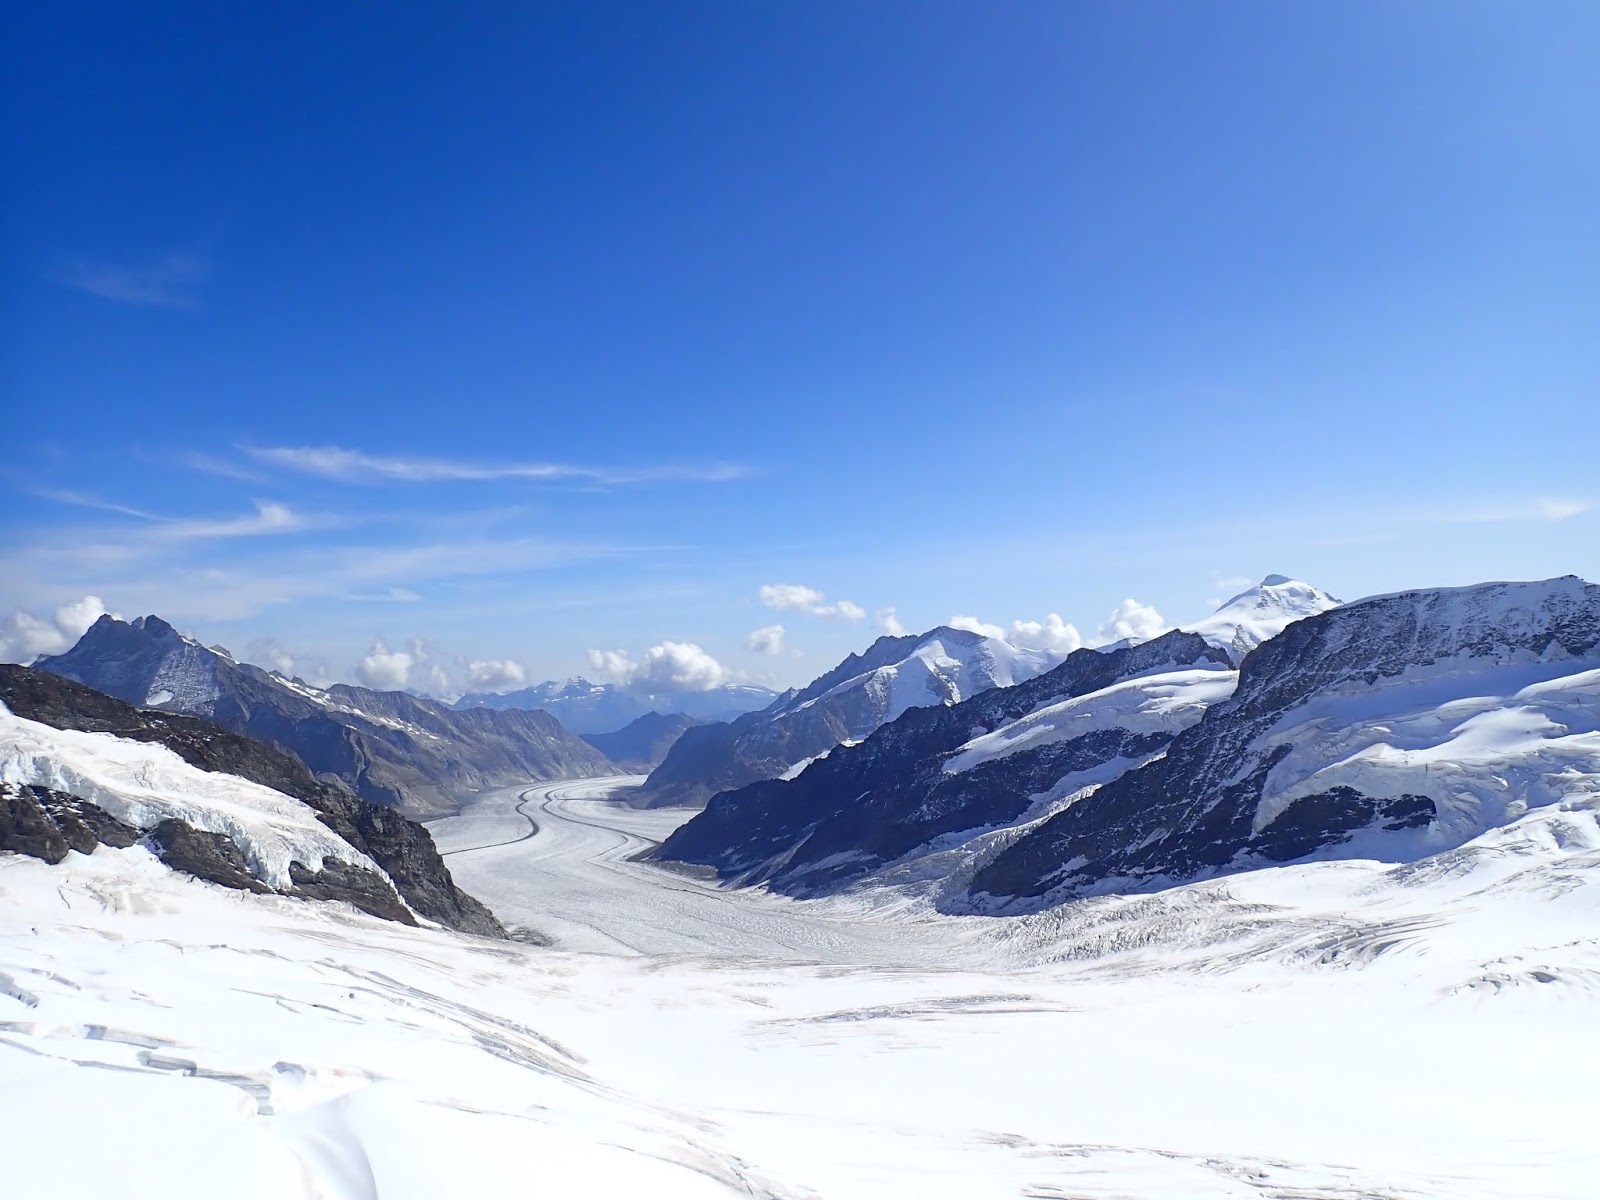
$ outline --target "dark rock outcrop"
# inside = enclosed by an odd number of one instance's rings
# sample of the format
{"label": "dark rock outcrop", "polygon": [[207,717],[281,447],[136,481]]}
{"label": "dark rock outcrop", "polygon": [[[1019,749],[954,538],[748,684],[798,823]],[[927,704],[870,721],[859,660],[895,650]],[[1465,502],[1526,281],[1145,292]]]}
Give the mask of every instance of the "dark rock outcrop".
{"label": "dark rock outcrop", "polygon": [[153,615],[125,623],[103,615],[68,653],[38,660],[35,666],[141,707],[195,716],[291,753],[319,777],[336,781],[373,803],[403,808],[412,815],[433,816],[455,811],[461,794],[517,782],[620,773],[605,757],[544,712],[478,709],[456,712],[439,703],[400,692],[380,692],[341,684],[322,691],[233,660],[225,651],[199,645]]}
{"label": "dark rock outcrop", "polygon": [[180,820],[168,819],[161,821],[147,836],[147,842],[164,864],[202,880],[232,889],[267,895],[273,890],[254,876],[248,863],[233,840],[225,835],[197,829]]}
{"label": "dark rock outcrop", "polygon": [[0,783],[0,849],[40,859],[53,865],[64,860],[68,852],[90,853],[100,844],[121,847],[131,846],[141,838],[140,831],[113,818],[97,806],[73,796],[37,786]]}
{"label": "dark rock outcrop", "polygon": [[313,870],[296,861],[290,862],[289,871],[292,886],[286,894],[300,899],[326,901],[342,901],[372,915],[405,924],[417,924],[410,911],[395,895],[395,891],[379,874],[356,865],[328,858],[319,870]]}
{"label": "dark rock outcrop", "polygon": [[[64,860],[70,850],[89,855],[101,844],[123,849],[143,840],[165,865],[199,879],[231,889],[266,895],[274,890],[256,877],[234,841],[222,834],[201,830],[177,819],[165,819],[147,834],[110,816],[98,806],[81,798],[43,787],[0,783],[0,849],[37,858],[54,865]],[[296,861],[290,864],[291,887],[280,893],[307,900],[343,901],[379,917],[415,926],[416,919],[381,874],[350,864],[329,860],[316,872]]]}
{"label": "dark rock outcrop", "polygon": [[[0,701],[16,715],[61,729],[109,733],[131,740],[160,743],[197,768],[239,776],[306,803],[326,826],[383,868],[413,912],[452,929],[493,937],[505,937],[505,930],[483,904],[456,887],[426,828],[392,808],[374,804],[314,778],[303,763],[283,751],[196,718],[134,706],[63,677],[27,667],[0,664]],[[379,900],[370,877],[340,897],[381,916],[399,906]],[[335,886],[331,879],[320,885],[324,891]]]}
{"label": "dark rock outcrop", "polygon": [[[657,858],[711,867],[723,877],[804,896],[838,888],[940,836],[1007,824],[1024,815],[1033,796],[1068,775],[1120,759],[1137,759],[1158,751],[1171,736],[1107,729],[1025,753],[1015,753],[953,775],[943,771],[950,754],[965,743],[1051,703],[1093,692],[1134,676],[1198,664],[1227,671],[1229,655],[1194,634],[1174,632],[1137,646],[1109,652],[1078,650],[1051,671],[1011,687],[991,689],[959,704],[911,709],[855,745],[836,748],[792,779],[763,781],[717,795],[703,811],[675,831],[655,853]],[[684,739],[704,732],[690,729]]]}

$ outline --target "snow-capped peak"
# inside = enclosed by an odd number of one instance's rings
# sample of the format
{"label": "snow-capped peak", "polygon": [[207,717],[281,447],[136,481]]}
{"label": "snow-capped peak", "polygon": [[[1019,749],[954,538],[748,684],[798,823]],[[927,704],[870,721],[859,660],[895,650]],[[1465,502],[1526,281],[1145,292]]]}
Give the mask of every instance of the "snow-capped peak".
{"label": "snow-capped peak", "polygon": [[774,716],[800,711],[832,697],[867,688],[881,703],[880,721],[892,720],[908,709],[931,703],[953,703],[993,687],[1008,687],[1036,676],[1056,665],[1064,655],[1020,647],[1007,640],[966,629],[939,626],[919,635],[883,636],[861,655],[851,655],[840,666],[795,694],[788,705],[774,709]]}
{"label": "snow-capped peak", "polygon": [[1340,606],[1342,602],[1326,592],[1308,583],[1278,574],[1269,574],[1258,584],[1229,599],[1209,617],[1180,628],[1199,634],[1212,644],[1226,650],[1238,661],[1262,642],[1276,635],[1293,622]]}

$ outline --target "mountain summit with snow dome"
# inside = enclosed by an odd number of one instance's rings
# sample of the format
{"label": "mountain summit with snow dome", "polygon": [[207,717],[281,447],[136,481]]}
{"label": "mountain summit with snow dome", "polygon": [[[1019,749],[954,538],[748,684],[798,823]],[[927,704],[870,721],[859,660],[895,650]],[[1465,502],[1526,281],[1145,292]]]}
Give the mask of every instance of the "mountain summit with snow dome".
{"label": "mountain summit with snow dome", "polygon": [[1209,616],[1200,621],[1180,626],[1185,630],[1199,634],[1212,644],[1228,650],[1236,663],[1257,646],[1280,633],[1291,623],[1339,607],[1341,601],[1311,584],[1278,574],[1269,574],[1258,584],[1230,598]]}

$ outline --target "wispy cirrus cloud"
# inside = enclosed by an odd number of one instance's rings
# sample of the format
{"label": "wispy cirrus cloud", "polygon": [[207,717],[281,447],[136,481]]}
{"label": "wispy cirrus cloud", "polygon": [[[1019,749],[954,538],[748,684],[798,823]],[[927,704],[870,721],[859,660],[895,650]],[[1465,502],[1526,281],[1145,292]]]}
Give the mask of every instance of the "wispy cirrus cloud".
{"label": "wispy cirrus cloud", "polygon": [[256,513],[231,518],[163,520],[153,525],[150,531],[160,536],[182,539],[249,537],[291,533],[326,527],[335,522],[328,518],[314,518],[297,513],[287,505],[275,502],[256,500]]}
{"label": "wispy cirrus cloud", "polygon": [[1464,523],[1489,523],[1530,520],[1556,521],[1565,520],[1600,509],[1600,500],[1592,498],[1558,497],[1542,497],[1532,501],[1491,508],[1469,509],[1461,513],[1456,519]]}
{"label": "wispy cirrus cloud", "polygon": [[183,252],[165,255],[151,262],[135,265],[79,260],[54,273],[55,282],[114,303],[183,309],[199,307],[199,291],[209,277],[211,265],[206,257],[195,253]]}
{"label": "wispy cirrus cloud", "polygon": [[267,475],[258,470],[215,455],[202,452],[187,452],[179,455],[177,461],[181,465],[195,471],[241,482],[260,483],[267,481]]}
{"label": "wispy cirrus cloud", "polygon": [[37,497],[64,505],[126,516],[149,522],[160,521],[158,516],[145,510],[113,501],[104,500],[89,493],[73,490],[24,486],[23,490]]}
{"label": "wispy cirrus cloud", "polygon": [[349,523],[346,519],[327,515],[308,515],[297,512],[285,504],[266,500],[254,500],[255,513],[221,518],[193,518],[169,517],[74,490],[41,488],[29,488],[32,494],[60,504],[131,517],[144,523],[141,532],[149,537],[175,539],[211,539],[283,534],[335,527]]}
{"label": "wispy cirrus cloud", "polygon": [[734,463],[672,464],[638,468],[623,468],[548,462],[497,463],[401,455],[376,455],[337,446],[245,446],[240,448],[255,461],[273,467],[349,484],[417,483],[522,480],[613,486],[662,482],[725,482],[747,477],[750,469]]}
{"label": "wispy cirrus cloud", "polygon": [[0,551],[0,581],[15,581],[17,599],[36,605],[52,595],[94,590],[121,606],[187,620],[238,620],[286,605],[313,601],[408,606],[420,602],[435,586],[451,581],[509,579],[605,559],[616,560],[642,553],[642,548],[531,537],[488,538],[393,544],[309,545],[299,538],[243,538],[208,543],[192,538],[151,536],[146,530],[129,537],[89,529],[79,538],[52,536]]}

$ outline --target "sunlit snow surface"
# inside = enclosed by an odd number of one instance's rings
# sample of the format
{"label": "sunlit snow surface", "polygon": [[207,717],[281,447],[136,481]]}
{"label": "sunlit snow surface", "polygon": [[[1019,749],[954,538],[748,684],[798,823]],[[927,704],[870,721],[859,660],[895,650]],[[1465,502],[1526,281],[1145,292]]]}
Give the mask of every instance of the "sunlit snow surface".
{"label": "sunlit snow surface", "polygon": [[1211,665],[1207,668],[1156,672],[1119,681],[1107,688],[1049,704],[962,745],[943,765],[946,773],[959,773],[1022,750],[1031,750],[1111,728],[1135,734],[1176,733],[1198,722],[1208,706],[1228,697],[1237,685],[1238,673]]}
{"label": "sunlit snow surface", "polygon": [[555,910],[552,932],[569,946],[606,939],[612,954],[583,954],[406,929],[334,906],[233,893],[169,873],[140,848],[71,856],[60,866],[0,856],[0,1128],[6,1132],[5,1194],[21,1197],[306,1198],[573,1197],[1067,1198],[1140,1200],[1593,1197],[1600,1156],[1593,1128],[1600,1067],[1600,840],[1592,801],[1557,802],[1441,856],[1399,867],[1352,861],[1280,868],[1130,899],[1102,898],[1011,921],[930,917],[875,893],[818,903],[731,893],[627,859],[669,819],[603,802],[604,785],[552,785],[489,797],[464,819],[434,826],[460,880],[504,911],[510,897]]}

